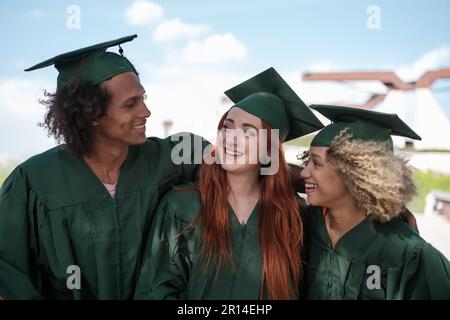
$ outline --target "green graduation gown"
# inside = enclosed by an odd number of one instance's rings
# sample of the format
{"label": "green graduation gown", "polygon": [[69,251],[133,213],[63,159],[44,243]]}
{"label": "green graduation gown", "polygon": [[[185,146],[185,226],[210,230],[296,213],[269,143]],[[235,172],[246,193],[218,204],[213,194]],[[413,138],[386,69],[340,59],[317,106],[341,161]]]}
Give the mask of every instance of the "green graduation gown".
{"label": "green graduation gown", "polygon": [[[169,139],[150,138],[142,145],[129,147],[129,154],[121,169],[115,196],[111,197],[101,182],[81,159],[59,146],[31,158],[17,167],[5,181],[0,194],[0,295],[7,299],[124,299],[132,297],[139,270],[141,258],[154,210],[161,196],[173,185],[194,179],[198,165],[193,164],[174,165],[171,160],[171,153],[174,143]],[[74,288],[75,280],[69,277],[76,274],[72,265],[79,267],[81,289]]]}
{"label": "green graduation gown", "polygon": [[406,224],[397,217],[386,223],[379,223],[371,219],[364,220],[348,232],[332,247],[327,231],[322,209],[318,207],[309,207],[310,215],[307,249],[308,254],[306,272],[307,299],[450,299],[450,263],[442,254],[421,238]]}
{"label": "green graduation gown", "polygon": [[[215,264],[210,265],[206,271],[203,268],[203,260],[201,256],[201,228],[198,224],[195,229],[176,237],[196,218],[201,206],[199,193],[193,192],[172,190],[163,197],[155,215],[154,222],[151,233],[154,238],[149,240],[137,286],[135,298],[142,299],[245,299],[255,300],[259,298],[262,269],[262,259],[259,248],[258,224],[259,218],[259,204],[255,207],[246,224],[241,224],[237,219],[231,207],[229,211],[233,251],[235,262],[234,268],[228,264],[223,265],[215,281]],[[192,189],[196,186],[192,183],[179,187],[183,189]]]}

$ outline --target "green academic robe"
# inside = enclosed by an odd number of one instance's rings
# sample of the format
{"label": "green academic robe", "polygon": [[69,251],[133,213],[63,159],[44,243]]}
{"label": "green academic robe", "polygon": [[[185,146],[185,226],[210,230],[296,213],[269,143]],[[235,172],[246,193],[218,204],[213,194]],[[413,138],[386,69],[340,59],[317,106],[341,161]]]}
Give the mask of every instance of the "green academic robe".
{"label": "green academic robe", "polygon": [[149,138],[145,144],[129,147],[129,154],[121,169],[114,199],[82,159],[59,146],[31,158],[17,167],[3,184],[0,195],[0,295],[7,299],[124,299],[132,297],[140,267],[142,253],[154,211],[160,198],[172,185],[194,179],[198,165],[193,164],[174,165],[170,158],[174,143],[169,139]]}
{"label": "green academic robe", "polygon": [[348,232],[332,247],[327,231],[322,209],[318,207],[309,207],[309,233],[307,241],[307,250],[308,254],[306,272],[307,299],[450,299],[450,263],[442,254],[421,238],[406,224],[397,217],[386,223],[380,223],[370,219],[364,220]]}
{"label": "green academic robe", "polygon": [[[216,269],[214,263],[205,270],[201,253],[201,226],[197,224],[195,229],[178,236],[195,218],[200,210],[201,204],[199,194],[195,192],[172,190],[163,197],[155,215],[154,222],[151,233],[153,237],[149,241],[137,286],[135,298],[142,299],[259,299],[262,270],[262,258],[260,254],[258,229],[259,213],[259,204],[255,207],[246,224],[241,224],[237,219],[230,205],[229,214],[231,227],[232,247],[235,260],[234,268],[229,264],[223,265],[216,279],[214,279]],[[179,187],[183,189],[193,189],[195,185],[190,184]]]}

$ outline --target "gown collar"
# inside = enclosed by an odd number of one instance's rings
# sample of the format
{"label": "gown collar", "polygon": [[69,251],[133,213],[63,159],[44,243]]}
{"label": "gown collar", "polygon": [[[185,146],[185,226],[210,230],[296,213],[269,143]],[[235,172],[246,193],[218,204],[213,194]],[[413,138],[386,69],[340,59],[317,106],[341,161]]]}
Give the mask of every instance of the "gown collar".
{"label": "gown collar", "polygon": [[[66,167],[65,173],[76,172],[73,183],[81,188],[76,188],[76,192],[72,193],[74,203],[79,203],[91,200],[97,200],[103,198],[112,198],[103,184],[89,167],[84,160],[67,150],[60,148],[63,166]],[[116,187],[116,197],[122,194],[126,191],[131,192],[144,188],[150,183],[150,178],[148,175],[148,170],[142,170],[142,165],[146,165],[139,156],[139,148],[142,146],[130,146],[128,155],[121,168]]]}
{"label": "gown collar", "polygon": [[260,201],[258,201],[252,211],[246,223],[244,224],[243,224],[238,220],[236,215],[231,205],[229,203],[229,213],[230,219],[233,224],[238,224],[242,226],[247,225],[257,226],[259,222],[259,217]]}
{"label": "gown collar", "polygon": [[333,250],[346,256],[351,256],[360,257],[364,255],[375,237],[378,233],[377,228],[379,227],[379,223],[370,218],[366,218],[343,235],[336,243],[334,247],[331,245],[331,241],[328,234],[325,221],[325,215],[326,211],[322,207],[322,214],[318,214],[317,216],[319,220],[317,233],[318,232],[323,244],[331,250]]}

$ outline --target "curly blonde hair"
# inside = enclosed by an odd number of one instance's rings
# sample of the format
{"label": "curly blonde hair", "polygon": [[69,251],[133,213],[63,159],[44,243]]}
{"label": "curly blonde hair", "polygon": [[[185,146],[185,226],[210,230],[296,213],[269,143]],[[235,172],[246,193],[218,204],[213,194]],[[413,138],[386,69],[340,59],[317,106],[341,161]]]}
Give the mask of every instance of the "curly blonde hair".
{"label": "curly blonde hair", "polygon": [[381,222],[389,221],[392,217],[396,216],[405,209],[406,205],[417,193],[415,184],[412,177],[412,170],[407,161],[401,157],[394,154],[387,143],[371,141],[364,141],[351,138],[344,129],[339,135],[334,138],[328,151],[328,155],[334,159],[334,166],[343,179],[349,191],[355,200],[357,206],[367,214],[367,216]]}

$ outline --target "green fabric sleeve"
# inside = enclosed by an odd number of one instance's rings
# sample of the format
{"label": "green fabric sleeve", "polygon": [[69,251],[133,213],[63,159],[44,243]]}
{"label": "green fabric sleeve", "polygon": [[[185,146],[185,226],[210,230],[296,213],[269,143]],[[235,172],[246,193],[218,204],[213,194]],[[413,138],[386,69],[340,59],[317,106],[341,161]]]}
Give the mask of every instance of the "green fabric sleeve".
{"label": "green fabric sleeve", "polygon": [[403,277],[401,285],[405,288],[402,290],[404,293],[403,299],[431,299],[435,300],[446,299],[450,299],[450,263],[442,254],[429,244],[424,244],[417,247],[409,256],[402,273]]}
{"label": "green fabric sleeve", "polygon": [[6,299],[37,299],[42,298],[40,293],[41,281],[40,269],[36,265],[35,256],[36,258],[37,242],[33,232],[39,228],[33,222],[33,214],[36,208],[39,204],[36,195],[33,191],[28,189],[26,175],[20,168],[16,168],[10,176],[5,180],[0,193],[0,296]]}
{"label": "green fabric sleeve", "polygon": [[183,237],[178,236],[183,227],[183,222],[177,219],[175,212],[169,205],[164,197],[160,203],[155,213],[155,218],[151,229],[150,236],[145,251],[141,270],[136,288],[135,299],[153,299],[157,300],[168,299],[186,299],[187,293],[188,276],[190,272],[191,265],[189,256],[186,252],[186,248],[183,244]]}

